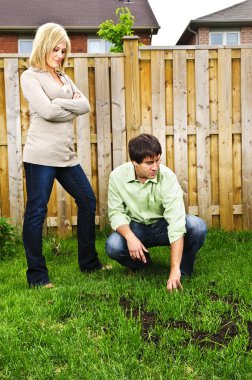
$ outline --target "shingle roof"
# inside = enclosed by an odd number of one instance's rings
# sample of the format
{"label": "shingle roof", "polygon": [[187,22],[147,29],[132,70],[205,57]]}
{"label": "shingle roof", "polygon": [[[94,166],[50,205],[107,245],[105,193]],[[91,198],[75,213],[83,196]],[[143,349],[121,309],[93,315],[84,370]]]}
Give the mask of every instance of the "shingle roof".
{"label": "shingle roof", "polygon": [[251,21],[252,19],[252,0],[248,0],[241,3],[234,4],[234,5],[216,12],[210,14],[205,16],[203,16],[191,21],[198,22],[202,21],[209,22],[223,22],[242,21],[246,21],[244,20]]}
{"label": "shingle roof", "polygon": [[190,21],[188,25],[183,33],[177,42],[177,45],[187,44],[187,41],[191,38],[192,34],[189,30],[197,30],[200,26],[219,27],[223,27],[224,25],[228,27],[232,27],[246,25],[251,25],[252,21],[252,0],[247,0],[242,2],[234,4],[234,5],[229,7],[207,15],[201,17]]}
{"label": "shingle roof", "polygon": [[69,30],[75,29],[82,30],[97,30],[100,23],[108,19],[114,19],[116,22],[115,12],[116,8],[123,6],[127,6],[135,17],[135,29],[149,29],[154,28],[153,33],[157,33],[159,26],[152,10],[147,0],[133,0],[129,2],[121,0],[0,0],[0,29],[10,30],[11,29],[31,30],[47,22],[55,22],[61,24]]}

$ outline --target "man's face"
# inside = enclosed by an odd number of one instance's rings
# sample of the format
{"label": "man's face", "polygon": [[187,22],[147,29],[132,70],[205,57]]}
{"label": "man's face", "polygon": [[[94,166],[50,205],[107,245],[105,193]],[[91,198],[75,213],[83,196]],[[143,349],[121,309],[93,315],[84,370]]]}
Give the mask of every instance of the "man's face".
{"label": "man's face", "polygon": [[160,160],[160,155],[157,155],[153,157],[145,157],[141,163],[139,164],[134,161],[133,160],[133,164],[135,168],[135,172],[137,177],[141,182],[145,182],[148,179],[154,179],[156,176],[158,172],[160,166],[161,158]]}

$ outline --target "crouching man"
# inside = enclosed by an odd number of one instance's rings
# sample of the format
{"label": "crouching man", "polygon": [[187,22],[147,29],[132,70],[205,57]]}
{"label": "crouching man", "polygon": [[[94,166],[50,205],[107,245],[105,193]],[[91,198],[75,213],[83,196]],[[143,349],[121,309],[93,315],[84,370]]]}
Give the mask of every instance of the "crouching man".
{"label": "crouching man", "polygon": [[157,246],[171,246],[170,273],[167,282],[167,289],[170,293],[175,289],[182,288],[181,281],[181,275],[192,275],[196,254],[203,244],[207,231],[205,221],[193,215],[186,215],[184,205],[182,191],[175,174],[167,167],[161,164],[161,146],[157,138],[148,134],[142,134],[130,140],[129,145],[129,154],[131,161],[123,164],[116,168],[110,175],[108,197],[108,210],[110,223],[114,231],[106,241],[106,251],[109,257],[134,271],[150,264],[150,258],[147,248]]}

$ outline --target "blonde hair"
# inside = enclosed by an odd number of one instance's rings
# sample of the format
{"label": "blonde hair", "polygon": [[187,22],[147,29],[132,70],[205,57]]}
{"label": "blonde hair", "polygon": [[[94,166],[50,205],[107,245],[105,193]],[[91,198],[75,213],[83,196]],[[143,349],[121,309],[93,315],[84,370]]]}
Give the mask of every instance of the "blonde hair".
{"label": "blonde hair", "polygon": [[49,53],[51,53],[58,44],[63,42],[66,43],[66,53],[64,58],[60,65],[59,70],[63,70],[67,59],[68,54],[69,54],[71,49],[71,45],[70,40],[65,30],[61,25],[53,23],[47,23],[40,26],[37,31],[35,37],[32,50],[29,61],[29,65],[33,67],[41,69],[46,70],[46,59]]}

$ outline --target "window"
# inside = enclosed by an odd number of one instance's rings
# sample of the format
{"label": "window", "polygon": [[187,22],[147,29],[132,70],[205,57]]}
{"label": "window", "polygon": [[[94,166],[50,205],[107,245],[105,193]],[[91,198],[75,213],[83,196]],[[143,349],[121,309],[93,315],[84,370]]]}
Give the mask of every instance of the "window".
{"label": "window", "polygon": [[210,31],[210,45],[239,45],[240,43],[240,31],[231,30],[229,31]]}
{"label": "window", "polygon": [[105,40],[96,38],[89,38],[88,41],[88,53],[109,53],[110,49],[110,48],[112,45],[111,43]]}
{"label": "window", "polygon": [[33,42],[33,40],[31,39],[19,39],[18,42],[18,52],[21,53],[26,53],[30,54],[32,50]]}

